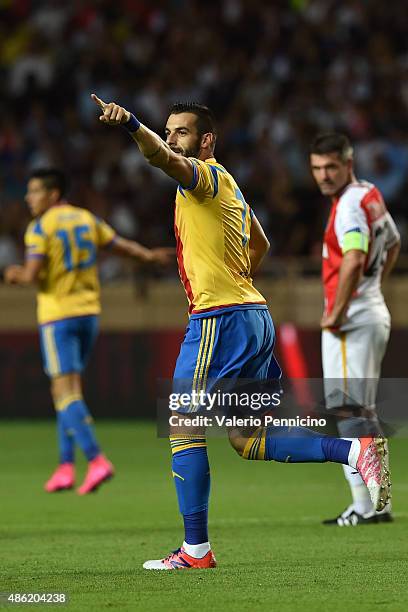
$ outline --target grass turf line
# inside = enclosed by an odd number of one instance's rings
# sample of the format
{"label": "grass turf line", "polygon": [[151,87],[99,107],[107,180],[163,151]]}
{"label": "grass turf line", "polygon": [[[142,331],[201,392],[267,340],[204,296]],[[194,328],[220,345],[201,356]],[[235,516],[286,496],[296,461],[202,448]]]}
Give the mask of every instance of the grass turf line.
{"label": "grass turf line", "polygon": [[[154,426],[148,423],[98,422],[96,431],[106,453],[115,464],[117,476],[94,495],[79,497],[73,491],[48,496],[41,488],[55,465],[55,432],[53,422],[1,422],[0,447],[1,485],[0,566],[0,592],[67,592],[70,599],[67,610],[170,610],[178,606],[186,610],[212,611],[227,610],[333,611],[380,610],[395,612],[408,609],[408,594],[404,586],[407,573],[408,485],[406,475],[408,451],[406,438],[391,441],[391,451],[396,519],[395,524],[352,528],[321,527],[320,520],[334,515],[348,503],[348,493],[340,465],[289,465],[242,461],[223,439],[209,439],[209,450],[212,473],[212,492],[210,512],[210,536],[219,565],[214,571],[176,572],[147,572],[141,568],[144,559],[161,557],[180,545],[183,537],[171,476],[169,447],[166,440],[157,440]],[[81,457],[78,463],[78,485],[82,480],[86,465]],[[49,606],[24,605],[25,610],[49,609]]]}

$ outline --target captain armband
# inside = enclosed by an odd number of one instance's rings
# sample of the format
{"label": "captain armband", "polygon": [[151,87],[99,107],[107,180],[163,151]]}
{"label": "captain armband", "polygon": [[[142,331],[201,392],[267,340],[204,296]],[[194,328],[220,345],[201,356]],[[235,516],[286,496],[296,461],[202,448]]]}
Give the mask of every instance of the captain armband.
{"label": "captain armband", "polygon": [[342,247],[342,253],[344,254],[351,250],[359,250],[368,253],[369,247],[369,236],[356,229],[348,232],[344,235]]}

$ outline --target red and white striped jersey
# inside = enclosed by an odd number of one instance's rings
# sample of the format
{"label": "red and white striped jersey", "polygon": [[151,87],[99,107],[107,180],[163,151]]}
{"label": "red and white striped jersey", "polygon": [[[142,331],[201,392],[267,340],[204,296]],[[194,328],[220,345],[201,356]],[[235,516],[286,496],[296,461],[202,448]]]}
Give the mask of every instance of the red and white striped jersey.
{"label": "red and white striped jersey", "polygon": [[368,252],[363,276],[351,301],[347,313],[347,325],[353,326],[377,321],[390,322],[389,312],[385,304],[381,288],[381,275],[387,252],[399,239],[399,233],[379,191],[373,184],[363,181],[358,181],[349,184],[333,202],[324,236],[322,273],[325,299],[325,312],[330,313],[334,304],[338,284],[339,272],[344,252],[350,248],[360,248],[351,246],[347,249],[347,235],[361,235],[361,249]]}

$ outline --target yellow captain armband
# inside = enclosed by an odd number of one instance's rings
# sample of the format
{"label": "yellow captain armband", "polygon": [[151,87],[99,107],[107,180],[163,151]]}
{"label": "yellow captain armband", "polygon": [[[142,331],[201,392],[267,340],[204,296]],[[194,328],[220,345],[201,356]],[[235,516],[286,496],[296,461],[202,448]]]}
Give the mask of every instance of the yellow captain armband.
{"label": "yellow captain armband", "polygon": [[359,231],[354,230],[348,232],[344,235],[342,249],[343,254],[351,250],[360,250],[364,252],[364,253],[368,253],[369,247],[369,237],[365,234]]}

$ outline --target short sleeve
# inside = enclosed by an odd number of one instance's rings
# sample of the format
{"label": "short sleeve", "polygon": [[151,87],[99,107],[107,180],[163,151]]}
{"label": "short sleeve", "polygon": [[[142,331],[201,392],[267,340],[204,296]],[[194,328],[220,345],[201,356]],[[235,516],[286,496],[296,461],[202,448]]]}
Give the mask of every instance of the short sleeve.
{"label": "short sleeve", "polygon": [[335,231],[337,239],[343,253],[353,249],[361,250],[367,254],[369,247],[369,240],[370,232],[365,211],[361,205],[361,190],[353,189],[343,196],[338,205],[336,213],[335,226]]}
{"label": "short sleeve", "polygon": [[196,195],[213,198],[218,194],[218,176],[221,171],[217,166],[213,166],[200,160],[193,158],[189,158],[193,167],[193,178],[191,184],[187,186],[180,186],[183,190],[192,192]]}
{"label": "short sleeve", "polygon": [[28,226],[24,236],[26,258],[42,258],[46,256],[47,252],[47,236],[43,228],[40,220],[34,220]]}
{"label": "short sleeve", "polygon": [[114,242],[116,237],[116,233],[114,229],[103,220],[95,216],[96,227],[97,245],[103,248],[109,247]]}
{"label": "short sleeve", "polygon": [[390,213],[387,210],[386,215],[386,222],[385,226],[386,232],[386,238],[385,247],[387,251],[400,241],[400,235],[395,223]]}

